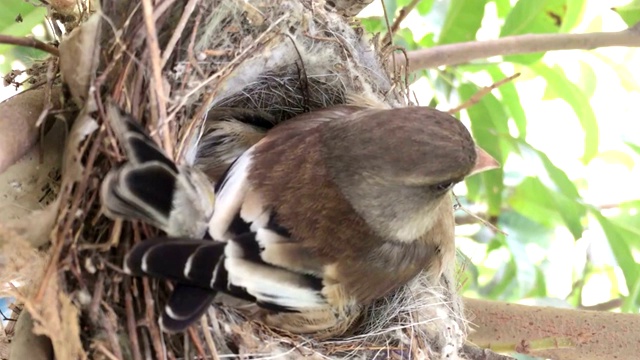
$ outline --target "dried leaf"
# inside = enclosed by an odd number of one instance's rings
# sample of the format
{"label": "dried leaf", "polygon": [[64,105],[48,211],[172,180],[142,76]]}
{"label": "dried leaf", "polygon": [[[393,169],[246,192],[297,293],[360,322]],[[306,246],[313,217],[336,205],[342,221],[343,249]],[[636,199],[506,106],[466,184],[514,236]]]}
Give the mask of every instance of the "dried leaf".
{"label": "dried leaf", "polygon": [[31,316],[27,311],[22,311],[18,319],[15,329],[15,334],[12,339],[9,360],[22,360],[26,359],[35,360],[48,360],[52,359],[53,353],[51,342],[46,336],[33,334],[33,320]]}
{"label": "dried leaf", "polygon": [[[2,173],[10,166],[25,155],[35,144],[38,137],[38,130],[36,124],[44,108],[45,98],[45,90],[42,88],[25,91],[10,98],[0,104],[0,173]],[[59,88],[53,88],[51,94],[52,104],[54,108],[59,109],[60,105],[57,100],[59,97]]]}
{"label": "dried leaf", "polygon": [[87,21],[77,28],[72,31],[61,43],[59,47],[60,53],[60,71],[65,82],[68,86],[74,100],[78,106],[82,106],[87,97],[91,81],[95,76],[95,72],[99,62],[99,42],[101,18],[101,14],[94,13]]}

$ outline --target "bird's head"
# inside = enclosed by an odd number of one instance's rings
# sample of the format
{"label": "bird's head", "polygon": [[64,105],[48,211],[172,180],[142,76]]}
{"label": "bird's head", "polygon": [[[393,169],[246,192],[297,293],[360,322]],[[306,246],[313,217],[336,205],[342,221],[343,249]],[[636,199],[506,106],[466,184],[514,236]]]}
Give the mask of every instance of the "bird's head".
{"label": "bird's head", "polygon": [[407,107],[409,108],[364,110],[342,120],[328,122],[322,132],[322,150],[329,174],[353,207],[379,235],[401,241],[412,241],[430,229],[434,222],[436,211],[450,192],[451,187],[472,173],[495,167],[495,161],[483,151],[477,147],[465,126],[451,115],[429,107]]}

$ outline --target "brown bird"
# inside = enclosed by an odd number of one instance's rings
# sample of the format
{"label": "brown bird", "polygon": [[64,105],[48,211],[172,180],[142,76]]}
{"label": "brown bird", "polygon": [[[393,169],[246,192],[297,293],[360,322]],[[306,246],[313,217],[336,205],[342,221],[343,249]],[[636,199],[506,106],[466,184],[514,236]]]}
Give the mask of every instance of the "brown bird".
{"label": "brown bird", "polygon": [[[495,167],[495,161],[475,145],[467,129],[454,117],[429,107],[415,107],[392,109],[372,109],[353,106],[338,106],[300,115],[269,130],[264,137],[237,158],[216,185],[214,211],[208,226],[212,241],[204,239],[165,237],[146,240],[134,247],[125,261],[125,270],[136,275],[147,275],[173,280],[180,284],[169,301],[160,322],[167,331],[180,331],[199,318],[216,294],[225,294],[251,304],[245,311],[267,325],[293,332],[313,334],[320,337],[338,335],[346,331],[359,314],[360,307],[388,294],[424,271],[435,279],[453,262],[455,249],[450,188],[472,173]],[[183,196],[176,192],[162,196]]]}

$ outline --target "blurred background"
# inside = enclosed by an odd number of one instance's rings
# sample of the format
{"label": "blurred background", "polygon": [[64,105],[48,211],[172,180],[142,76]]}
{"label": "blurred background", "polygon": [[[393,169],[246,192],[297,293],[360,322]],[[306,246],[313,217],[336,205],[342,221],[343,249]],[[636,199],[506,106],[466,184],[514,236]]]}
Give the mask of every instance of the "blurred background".
{"label": "blurred background", "polygon": [[[467,296],[534,304],[631,312],[638,312],[640,303],[640,213],[640,51],[632,48],[613,47],[587,51],[575,50],[482,59],[471,64],[419,71],[409,77],[418,103],[448,110],[465,102],[480,89],[517,73],[521,74],[518,78],[492,91],[458,115],[472,130],[477,142],[503,164],[503,168],[472,177],[454,189],[464,210],[457,211],[463,294]],[[390,24],[405,6],[415,5],[394,37],[394,43],[410,51],[445,44],[531,33],[582,33],[623,30],[640,20],[640,1],[534,0],[386,0],[374,2],[359,15],[362,25],[372,33],[387,33],[385,12]],[[47,24],[42,22],[44,11],[22,0],[2,0],[0,4],[0,34],[16,36],[32,36],[47,41],[54,39]],[[16,81],[30,84],[29,74],[19,72],[46,54],[30,48],[0,45],[0,75],[17,74]],[[0,87],[0,101],[16,93],[16,86]],[[6,313],[6,303],[0,299],[0,310]]]}

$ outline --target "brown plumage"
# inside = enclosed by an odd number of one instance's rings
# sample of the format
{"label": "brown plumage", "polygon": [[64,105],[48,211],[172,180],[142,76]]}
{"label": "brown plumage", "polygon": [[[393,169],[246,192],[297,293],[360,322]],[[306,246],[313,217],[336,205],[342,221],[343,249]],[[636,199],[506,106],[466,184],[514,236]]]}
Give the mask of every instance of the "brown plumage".
{"label": "brown plumage", "polygon": [[[422,271],[436,278],[454,259],[454,224],[450,188],[469,174],[496,166],[493,160],[476,147],[466,128],[452,116],[431,108],[373,109],[351,106],[338,106],[301,115],[276,126],[237,159],[216,185],[216,201],[208,232],[215,241],[168,238],[147,240],[133,249],[126,262],[127,269],[133,274],[147,274],[175,280],[188,287],[207,288],[255,304],[244,311],[269,325],[294,332],[328,336],[344,333],[358,315],[360,307],[386,295],[409,281]],[[170,301],[163,317],[165,328],[175,331],[184,328],[202,312],[202,306],[192,311]],[[211,295],[204,293],[202,301],[210,301]]]}

